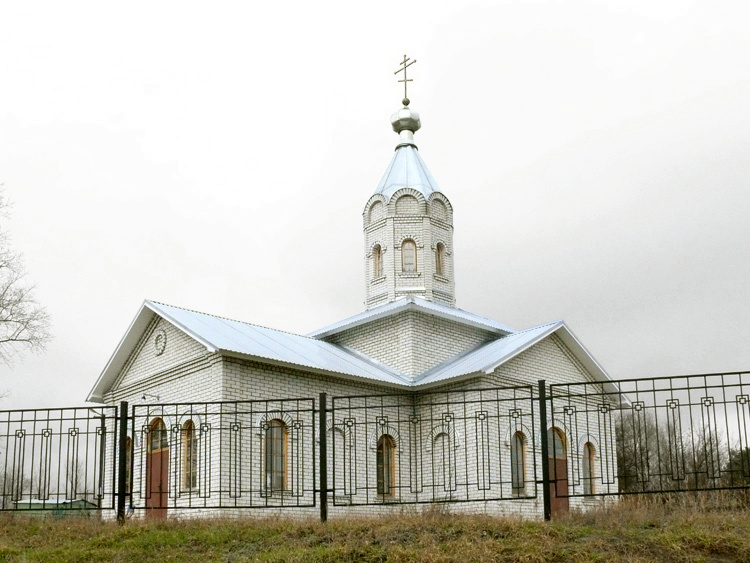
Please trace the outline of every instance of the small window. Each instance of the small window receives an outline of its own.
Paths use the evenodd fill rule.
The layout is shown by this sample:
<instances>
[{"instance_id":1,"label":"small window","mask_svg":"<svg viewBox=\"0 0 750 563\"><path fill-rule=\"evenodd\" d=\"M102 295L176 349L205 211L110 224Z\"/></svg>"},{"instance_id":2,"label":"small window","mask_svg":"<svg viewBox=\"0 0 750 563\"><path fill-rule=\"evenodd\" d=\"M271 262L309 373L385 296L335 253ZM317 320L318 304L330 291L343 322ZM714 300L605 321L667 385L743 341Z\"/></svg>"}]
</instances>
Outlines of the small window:
<instances>
[{"instance_id":1,"label":"small window","mask_svg":"<svg viewBox=\"0 0 750 563\"><path fill-rule=\"evenodd\" d=\"M382 250L380 244L373 246L372 252L373 274L373 278L376 279L382 277L383 273L382 264Z\"/></svg>"},{"instance_id":2,"label":"small window","mask_svg":"<svg viewBox=\"0 0 750 563\"><path fill-rule=\"evenodd\" d=\"M151 452L167 448L169 448L168 435L166 427L162 419L158 418L152 422L151 428L149 444Z\"/></svg>"},{"instance_id":3,"label":"small window","mask_svg":"<svg viewBox=\"0 0 750 563\"><path fill-rule=\"evenodd\" d=\"M445 247L443 243L438 243L436 247L436 274L443 276L445 275Z\"/></svg>"},{"instance_id":4,"label":"small window","mask_svg":"<svg viewBox=\"0 0 750 563\"><path fill-rule=\"evenodd\" d=\"M395 488L395 443L393 439L390 435L384 435L379 438L377 445L377 458L376 462L377 484L377 494L386 497L390 497L394 496Z\"/></svg>"},{"instance_id":5,"label":"small window","mask_svg":"<svg viewBox=\"0 0 750 563\"><path fill-rule=\"evenodd\" d=\"M132 484L131 479L133 450L132 440L130 437L126 437L125 444L125 463L126 467L125 484L126 496L130 497L132 493Z\"/></svg>"},{"instance_id":6,"label":"small window","mask_svg":"<svg viewBox=\"0 0 750 563\"><path fill-rule=\"evenodd\" d=\"M402 272L417 272L417 261L416 244L414 240L410 239L405 239L401 245L402 257Z\"/></svg>"},{"instance_id":7,"label":"small window","mask_svg":"<svg viewBox=\"0 0 750 563\"><path fill-rule=\"evenodd\" d=\"M265 450L266 488L270 491L282 491L286 489L287 459L287 443L288 431L286 425L281 420L275 419L269 422L265 434L266 441Z\"/></svg>"},{"instance_id":8,"label":"small window","mask_svg":"<svg viewBox=\"0 0 750 563\"><path fill-rule=\"evenodd\" d=\"M589 495L594 494L594 478L595 456L595 451L593 446L589 441L584 445L583 452L582 466L583 482L583 491L585 495Z\"/></svg>"},{"instance_id":9,"label":"small window","mask_svg":"<svg viewBox=\"0 0 750 563\"><path fill-rule=\"evenodd\" d=\"M511 445L511 476L512 492L513 496L525 496L525 473L526 469L525 448L525 438L522 432L516 432L513 437Z\"/></svg>"},{"instance_id":10,"label":"small window","mask_svg":"<svg viewBox=\"0 0 750 563\"><path fill-rule=\"evenodd\" d=\"M189 491L197 488L197 472L198 464L196 432L195 425L192 420L188 420L183 427L182 433L183 449L182 463L183 477L183 490Z\"/></svg>"}]
</instances>

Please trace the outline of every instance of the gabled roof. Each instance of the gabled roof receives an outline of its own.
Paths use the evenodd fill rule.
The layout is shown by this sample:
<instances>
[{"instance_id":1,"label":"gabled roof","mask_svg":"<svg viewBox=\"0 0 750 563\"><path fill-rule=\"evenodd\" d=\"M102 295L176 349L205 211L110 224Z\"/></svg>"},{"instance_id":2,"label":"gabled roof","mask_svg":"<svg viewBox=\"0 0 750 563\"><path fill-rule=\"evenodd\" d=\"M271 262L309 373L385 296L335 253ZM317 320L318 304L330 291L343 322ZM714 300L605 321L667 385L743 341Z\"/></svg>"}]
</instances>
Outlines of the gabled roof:
<instances>
[{"instance_id":1,"label":"gabled roof","mask_svg":"<svg viewBox=\"0 0 750 563\"><path fill-rule=\"evenodd\" d=\"M561 319L517 332L483 345L456 358L451 359L427 371L415 381L415 386L428 385L445 382L461 377L491 373L498 367L555 332L573 354L583 365L596 381L609 382L610 378L601 366L585 348Z\"/></svg>"},{"instance_id":2,"label":"gabled roof","mask_svg":"<svg viewBox=\"0 0 750 563\"><path fill-rule=\"evenodd\" d=\"M418 311L441 318L477 328L502 336L515 332L510 326L459 308L445 305L414 296L408 296L363 312L317 330L306 335L315 338L325 338L349 329L406 311Z\"/></svg>"},{"instance_id":3,"label":"gabled roof","mask_svg":"<svg viewBox=\"0 0 750 563\"><path fill-rule=\"evenodd\" d=\"M442 384L452 380L488 373L555 332L597 381L609 382L610 378L561 320L520 331L478 315L411 296L365 312L320 330L310 336L303 336L150 301L145 301L87 398L88 401L102 402L105 394L112 386L156 314L205 346L208 351L325 374L355 378L401 388L417 388ZM408 377L354 350L317 339L405 310L417 310L494 332L499 338L437 366L415 378Z\"/></svg>"},{"instance_id":4,"label":"gabled roof","mask_svg":"<svg viewBox=\"0 0 750 563\"><path fill-rule=\"evenodd\" d=\"M307 337L146 300L86 400L100 402L107 391L113 384L155 313L205 346L209 352L217 352L299 368L305 368L324 373L345 375L395 385L408 385L408 379L387 367L351 353L340 346Z\"/></svg>"},{"instance_id":5,"label":"gabled roof","mask_svg":"<svg viewBox=\"0 0 750 563\"><path fill-rule=\"evenodd\" d=\"M433 193L441 191L418 152L417 148L412 145L399 145L396 150L389 164L374 193L384 195L388 201L397 190L407 187L419 190L426 199Z\"/></svg>"}]
</instances>

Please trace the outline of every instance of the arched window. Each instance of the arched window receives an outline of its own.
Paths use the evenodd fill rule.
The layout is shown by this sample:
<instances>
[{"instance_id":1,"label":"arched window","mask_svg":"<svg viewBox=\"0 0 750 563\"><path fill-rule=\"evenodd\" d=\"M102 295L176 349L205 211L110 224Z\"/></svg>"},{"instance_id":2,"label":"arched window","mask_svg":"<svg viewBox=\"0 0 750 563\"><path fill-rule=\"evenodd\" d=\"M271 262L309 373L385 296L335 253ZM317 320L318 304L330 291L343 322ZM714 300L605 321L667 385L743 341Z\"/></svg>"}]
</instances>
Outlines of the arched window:
<instances>
[{"instance_id":1,"label":"arched window","mask_svg":"<svg viewBox=\"0 0 750 563\"><path fill-rule=\"evenodd\" d=\"M548 431L548 443L549 457L559 460L563 459L567 459L567 455L564 437L562 433L556 428L550 428Z\"/></svg>"},{"instance_id":2,"label":"arched window","mask_svg":"<svg viewBox=\"0 0 750 563\"><path fill-rule=\"evenodd\" d=\"M445 247L443 243L438 243L436 247L436 274L443 276L445 275Z\"/></svg>"},{"instance_id":3,"label":"arched window","mask_svg":"<svg viewBox=\"0 0 750 563\"><path fill-rule=\"evenodd\" d=\"M168 435L166 427L162 419L158 418L152 422L149 440L149 447L151 451L161 450L169 447Z\"/></svg>"},{"instance_id":4,"label":"arched window","mask_svg":"<svg viewBox=\"0 0 750 563\"><path fill-rule=\"evenodd\" d=\"M282 491L286 489L287 461L287 443L288 431L286 425L280 419L274 419L269 422L265 432L266 443L265 444L265 450L266 488L270 491Z\"/></svg>"},{"instance_id":5,"label":"arched window","mask_svg":"<svg viewBox=\"0 0 750 563\"><path fill-rule=\"evenodd\" d=\"M377 472L377 494L386 497L393 497L395 490L395 443L392 437L386 434L381 436L377 443L376 474Z\"/></svg>"},{"instance_id":6,"label":"arched window","mask_svg":"<svg viewBox=\"0 0 750 563\"><path fill-rule=\"evenodd\" d=\"M410 239L407 239L402 242L401 248L402 258L402 272L417 272L417 259L416 244L414 240Z\"/></svg>"},{"instance_id":7,"label":"arched window","mask_svg":"<svg viewBox=\"0 0 750 563\"><path fill-rule=\"evenodd\" d=\"M595 451L593 445L589 442L584 444L583 453L582 465L583 487L583 491L585 495L589 495L594 494L594 481Z\"/></svg>"},{"instance_id":8,"label":"arched window","mask_svg":"<svg viewBox=\"0 0 750 563\"><path fill-rule=\"evenodd\" d=\"M380 245L376 244L372 250L373 277L373 279L381 278L383 274L382 263L382 250Z\"/></svg>"},{"instance_id":9,"label":"arched window","mask_svg":"<svg viewBox=\"0 0 750 563\"><path fill-rule=\"evenodd\" d=\"M513 496L525 496L525 474L526 470L525 447L525 436L520 432L516 432L513 436L511 444L511 450L510 454L511 460L511 476L512 492Z\"/></svg>"},{"instance_id":10,"label":"arched window","mask_svg":"<svg viewBox=\"0 0 750 563\"><path fill-rule=\"evenodd\" d=\"M196 433L195 425L192 420L188 420L184 425L182 431L182 445L183 449L182 456L182 467L183 479L182 477L183 490L189 491L197 488L198 482L197 476L198 460Z\"/></svg>"},{"instance_id":11,"label":"arched window","mask_svg":"<svg viewBox=\"0 0 750 563\"><path fill-rule=\"evenodd\" d=\"M126 467L125 484L126 496L130 497L132 493L132 483L131 479L132 467L132 460L133 454L132 447L132 439L128 436L125 441L125 463Z\"/></svg>"}]
</instances>

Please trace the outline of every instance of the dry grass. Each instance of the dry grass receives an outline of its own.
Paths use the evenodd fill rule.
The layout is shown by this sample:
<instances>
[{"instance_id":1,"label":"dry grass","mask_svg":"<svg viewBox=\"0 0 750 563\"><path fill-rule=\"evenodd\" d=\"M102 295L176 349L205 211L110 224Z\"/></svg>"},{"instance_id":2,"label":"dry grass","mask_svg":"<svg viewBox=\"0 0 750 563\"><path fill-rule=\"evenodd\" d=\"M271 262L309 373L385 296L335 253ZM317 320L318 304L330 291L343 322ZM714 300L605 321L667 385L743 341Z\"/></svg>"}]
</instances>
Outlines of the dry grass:
<instances>
[{"instance_id":1,"label":"dry grass","mask_svg":"<svg viewBox=\"0 0 750 563\"><path fill-rule=\"evenodd\" d=\"M736 507L726 510L694 498L690 502L655 499L648 501L626 501L611 509L575 515L549 523L430 512L380 519L333 521L323 524L316 521L290 521L278 519L238 520L169 521L156 524L130 520L125 525L89 520L0 519L0 561L134 561L277 561L281 562L392 561L436 562L459 561L660 561L750 561L750 510Z\"/></svg>"}]
</instances>

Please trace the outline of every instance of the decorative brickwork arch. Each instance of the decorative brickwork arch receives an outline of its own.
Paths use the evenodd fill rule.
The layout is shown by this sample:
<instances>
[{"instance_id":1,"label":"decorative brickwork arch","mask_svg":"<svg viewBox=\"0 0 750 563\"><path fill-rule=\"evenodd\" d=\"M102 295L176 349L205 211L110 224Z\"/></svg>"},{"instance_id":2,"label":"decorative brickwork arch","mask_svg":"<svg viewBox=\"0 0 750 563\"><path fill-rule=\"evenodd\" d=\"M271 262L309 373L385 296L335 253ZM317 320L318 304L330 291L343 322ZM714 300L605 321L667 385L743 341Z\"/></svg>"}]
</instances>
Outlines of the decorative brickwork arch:
<instances>
[{"instance_id":1,"label":"decorative brickwork arch","mask_svg":"<svg viewBox=\"0 0 750 563\"><path fill-rule=\"evenodd\" d=\"M461 446L461 441L459 436L455 429L455 426L452 421L445 421L433 427L427 437L427 439L424 447L427 452L431 452L433 448L434 442L437 437L442 434L446 434L450 439L452 449L459 449Z\"/></svg>"},{"instance_id":2,"label":"decorative brickwork arch","mask_svg":"<svg viewBox=\"0 0 750 563\"><path fill-rule=\"evenodd\" d=\"M424 196L421 192L413 188L406 187L400 189L393 194L390 199L389 204L393 204L393 208L395 212L395 203L402 197L406 195L414 197L420 205L420 206L424 206L426 203ZM424 214L423 209L425 207L421 207L422 211L419 212L419 214Z\"/></svg>"},{"instance_id":3,"label":"decorative brickwork arch","mask_svg":"<svg viewBox=\"0 0 750 563\"><path fill-rule=\"evenodd\" d=\"M377 450L379 438L386 434L391 436L395 443L395 447L400 450L402 442L398 429L388 424L387 419L384 419L377 423L375 428L371 433L368 442L371 450Z\"/></svg>"}]
</instances>

